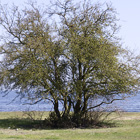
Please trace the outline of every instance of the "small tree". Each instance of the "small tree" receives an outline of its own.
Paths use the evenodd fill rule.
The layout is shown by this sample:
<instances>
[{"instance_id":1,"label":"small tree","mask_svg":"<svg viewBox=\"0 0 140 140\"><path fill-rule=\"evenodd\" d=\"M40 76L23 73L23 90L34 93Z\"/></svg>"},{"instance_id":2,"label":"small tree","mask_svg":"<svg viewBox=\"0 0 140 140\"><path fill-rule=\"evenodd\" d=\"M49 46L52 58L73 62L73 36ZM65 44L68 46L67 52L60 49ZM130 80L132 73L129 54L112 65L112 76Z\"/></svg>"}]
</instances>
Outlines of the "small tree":
<instances>
[{"instance_id":1,"label":"small tree","mask_svg":"<svg viewBox=\"0 0 140 140\"><path fill-rule=\"evenodd\" d=\"M89 110L94 109L104 104L109 104L116 100L120 100L127 93L138 90L139 78L138 64L137 62L138 58L130 58L127 51L120 46L119 39L115 36L118 29L116 16L116 12L110 5L106 4L103 5L98 3L94 5L85 1L81 4L74 5L71 0L67 0L63 2L56 1L50 9L48 6L47 10L42 10L33 3L30 4L30 7L23 10L19 10L18 7L14 6L10 10L3 6L1 6L0 24L5 32L6 36L2 35L1 38L3 41L0 49L3 56L0 67L1 79L0 83L2 88L7 91L16 90L19 95L23 95L35 104L43 100L47 100L53 103L54 110L54 114L50 114L57 120L70 120L76 124L77 126L82 124L81 120L87 115ZM100 98L104 99L97 104L93 104L93 100L97 100ZM59 107L61 104L62 110L61 114ZM120 96L118 99L116 95Z\"/></svg>"}]
</instances>

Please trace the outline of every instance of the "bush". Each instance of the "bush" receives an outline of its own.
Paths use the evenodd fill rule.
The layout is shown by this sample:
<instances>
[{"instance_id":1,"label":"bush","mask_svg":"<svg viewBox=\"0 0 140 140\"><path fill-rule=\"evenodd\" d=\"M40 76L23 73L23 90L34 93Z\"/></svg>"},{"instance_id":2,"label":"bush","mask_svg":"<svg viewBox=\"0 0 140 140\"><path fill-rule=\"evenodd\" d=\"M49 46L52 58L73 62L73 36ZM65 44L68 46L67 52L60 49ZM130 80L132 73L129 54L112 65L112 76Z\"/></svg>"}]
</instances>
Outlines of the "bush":
<instances>
[{"instance_id":1,"label":"bush","mask_svg":"<svg viewBox=\"0 0 140 140\"><path fill-rule=\"evenodd\" d=\"M91 111L93 112L89 112L84 116L79 115L81 114L74 115L72 112L71 114L66 116L61 116L59 119L57 116L55 113L56 112L50 112L49 117L45 119L43 124L47 127L56 128L92 128L103 127L107 127L111 125L111 123L107 122L107 117L112 113L110 112L103 112L99 111L97 112Z\"/></svg>"}]
</instances>

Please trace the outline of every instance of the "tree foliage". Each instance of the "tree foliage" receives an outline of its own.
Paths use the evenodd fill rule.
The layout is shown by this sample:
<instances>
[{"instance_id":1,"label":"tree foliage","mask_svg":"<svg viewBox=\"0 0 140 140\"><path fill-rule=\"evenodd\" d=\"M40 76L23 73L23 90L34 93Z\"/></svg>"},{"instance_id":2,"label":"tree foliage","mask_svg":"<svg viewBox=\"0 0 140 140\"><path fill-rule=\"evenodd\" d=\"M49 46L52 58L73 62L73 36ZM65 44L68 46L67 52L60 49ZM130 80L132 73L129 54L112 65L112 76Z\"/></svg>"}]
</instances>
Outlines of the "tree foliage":
<instances>
[{"instance_id":1,"label":"tree foliage","mask_svg":"<svg viewBox=\"0 0 140 140\"><path fill-rule=\"evenodd\" d=\"M66 0L64 1L57 1L50 7L44 7L44 9L39 7L34 3L30 3L26 8L21 10L16 6L9 8L6 6L1 5L0 10L0 24L3 29L2 29L5 33L1 35L1 44L0 51L3 56L3 59L0 64L1 81L0 82L2 89L7 91L16 90L19 95L27 98L34 103L37 103L43 100L52 102L54 110L54 114L50 114L60 120L63 118L67 119L70 117L73 122L80 126L80 118L85 117L88 111L104 104L108 104L119 99L117 95L122 96L138 89L139 80L138 61L138 57L136 58L129 57L129 52L123 48L120 43L120 39L116 36L119 28L117 23L116 12L111 5L98 3L94 4L85 1L80 4L75 4L70 0ZM97 104L93 104L98 98L102 98L103 100ZM62 109L60 113L60 105ZM71 116L71 111L73 112Z\"/></svg>"}]
</instances>

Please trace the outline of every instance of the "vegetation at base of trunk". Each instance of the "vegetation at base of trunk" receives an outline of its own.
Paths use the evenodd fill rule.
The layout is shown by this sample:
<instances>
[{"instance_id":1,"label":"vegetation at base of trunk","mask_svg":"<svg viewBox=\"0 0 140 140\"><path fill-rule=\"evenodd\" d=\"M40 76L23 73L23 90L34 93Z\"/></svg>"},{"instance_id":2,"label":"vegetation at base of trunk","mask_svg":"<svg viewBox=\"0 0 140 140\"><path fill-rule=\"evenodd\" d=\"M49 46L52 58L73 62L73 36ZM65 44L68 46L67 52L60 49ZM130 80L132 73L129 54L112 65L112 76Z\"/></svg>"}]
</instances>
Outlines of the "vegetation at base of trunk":
<instances>
[{"instance_id":1,"label":"vegetation at base of trunk","mask_svg":"<svg viewBox=\"0 0 140 140\"><path fill-rule=\"evenodd\" d=\"M0 123L0 128L3 128L8 129L6 128L13 129L34 129L55 129L70 128L74 129L79 128L97 128L106 127L104 128L114 127L115 125L115 123L110 119L108 119L108 113L102 112L92 112L92 118L91 116L89 121L89 119L85 120L84 118L80 120L86 121L88 122L81 122L81 125L79 126L71 120L68 118L64 120L56 118L55 113L52 112L50 116L49 113L50 112L31 111L27 112L1 112ZM116 112L115 115L119 117Z\"/></svg>"},{"instance_id":2,"label":"vegetation at base of trunk","mask_svg":"<svg viewBox=\"0 0 140 140\"><path fill-rule=\"evenodd\" d=\"M108 116L112 113L98 112L90 112L83 117L79 116L75 116L75 115L76 114L72 113L62 118L58 118L56 114L54 113L56 112L51 112L49 115L49 117L45 119L43 124L45 124L45 126L48 126L52 128L92 128L109 127L113 126L115 125L108 120L107 121Z\"/></svg>"},{"instance_id":3,"label":"vegetation at base of trunk","mask_svg":"<svg viewBox=\"0 0 140 140\"><path fill-rule=\"evenodd\" d=\"M126 94L130 94L134 93L138 90L139 82L139 56L136 57L122 47L119 39L117 36L117 32L119 28L117 24L116 12L112 6L108 4L94 4L88 1L84 1L79 4L75 4L72 0L67 0L61 1L57 0L50 6L39 7L36 3L29 3L24 9L20 9L16 6L10 8L6 5L0 5L0 25L5 33L0 36L1 41L0 52L3 58L0 63L0 80L1 90L8 93L9 91L14 90L21 98L25 98L31 104L35 104L42 101L46 101L46 106L51 102L53 105L53 113L50 114L50 123L55 124L58 128L61 122L65 122L66 127L71 124L77 127L88 125L96 123L89 115L90 111L98 112L95 109L105 104L110 104L116 100L121 100L125 98ZM90 123L85 124L85 120Z\"/></svg>"}]
</instances>

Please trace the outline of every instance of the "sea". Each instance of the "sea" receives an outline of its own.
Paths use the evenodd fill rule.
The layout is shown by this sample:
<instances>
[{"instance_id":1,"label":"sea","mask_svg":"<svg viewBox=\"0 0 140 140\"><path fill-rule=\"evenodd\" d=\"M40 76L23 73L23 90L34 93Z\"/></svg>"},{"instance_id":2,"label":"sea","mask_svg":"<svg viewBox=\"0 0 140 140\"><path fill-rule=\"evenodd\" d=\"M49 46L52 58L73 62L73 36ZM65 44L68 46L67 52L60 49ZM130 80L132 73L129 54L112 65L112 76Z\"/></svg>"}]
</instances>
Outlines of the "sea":
<instances>
[{"instance_id":1,"label":"sea","mask_svg":"<svg viewBox=\"0 0 140 140\"><path fill-rule=\"evenodd\" d=\"M41 102L37 104L31 105L26 102L25 104L25 99L20 99L20 97L14 98L18 95L14 92L10 92L9 94L4 96L4 94L0 94L0 112L5 112L22 111L52 111L53 109L53 107L51 103L47 102ZM131 96L125 99L126 100L118 101L114 101L111 105L105 106L108 110L117 110L127 112L140 112L140 92L134 96ZM102 107L103 108L105 107L104 106Z\"/></svg>"}]
</instances>

